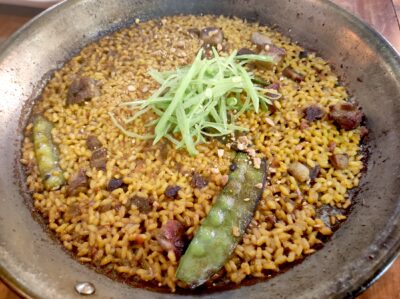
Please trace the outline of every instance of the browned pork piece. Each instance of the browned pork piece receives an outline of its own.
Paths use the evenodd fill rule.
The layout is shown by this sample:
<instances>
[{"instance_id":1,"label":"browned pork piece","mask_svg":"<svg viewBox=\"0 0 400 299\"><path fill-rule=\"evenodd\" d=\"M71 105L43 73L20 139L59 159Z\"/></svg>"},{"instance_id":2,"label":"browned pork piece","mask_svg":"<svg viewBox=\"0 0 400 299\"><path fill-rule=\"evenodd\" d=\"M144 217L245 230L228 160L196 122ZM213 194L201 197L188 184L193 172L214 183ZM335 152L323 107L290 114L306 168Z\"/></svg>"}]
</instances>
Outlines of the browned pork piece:
<instances>
[{"instance_id":1,"label":"browned pork piece","mask_svg":"<svg viewBox=\"0 0 400 299\"><path fill-rule=\"evenodd\" d=\"M106 169L107 157L107 149L103 148L98 148L92 152L92 154L90 162L90 166L95 168L98 170L104 170Z\"/></svg>"},{"instance_id":2,"label":"browned pork piece","mask_svg":"<svg viewBox=\"0 0 400 299\"><path fill-rule=\"evenodd\" d=\"M208 185L208 180L206 179L198 173L197 172L193 172L192 176L191 185L194 188L202 189Z\"/></svg>"},{"instance_id":3,"label":"browned pork piece","mask_svg":"<svg viewBox=\"0 0 400 299\"><path fill-rule=\"evenodd\" d=\"M325 111L318 105L314 104L305 108L303 111L304 116L308 122L312 122L323 118L325 114Z\"/></svg>"},{"instance_id":4,"label":"browned pork piece","mask_svg":"<svg viewBox=\"0 0 400 299\"><path fill-rule=\"evenodd\" d=\"M85 77L80 77L82 78L75 79L72 83L68 91L67 98L67 105L76 104L80 104L86 101L88 101L95 97L100 96L100 90L97 81L91 78Z\"/></svg>"},{"instance_id":5,"label":"browned pork piece","mask_svg":"<svg viewBox=\"0 0 400 299\"><path fill-rule=\"evenodd\" d=\"M217 47L217 46L222 44L224 37L223 31L221 29L214 27L206 27L201 30L199 34L199 38L204 42L204 45L212 46Z\"/></svg>"},{"instance_id":6,"label":"browned pork piece","mask_svg":"<svg viewBox=\"0 0 400 299\"><path fill-rule=\"evenodd\" d=\"M267 36L263 34L258 32L254 32L251 37L251 39L252 43L256 45L259 50L259 55L271 56L274 64L278 64L283 58L285 56L286 52L283 48L280 48L273 44L271 39Z\"/></svg>"},{"instance_id":7,"label":"browned pork piece","mask_svg":"<svg viewBox=\"0 0 400 299\"><path fill-rule=\"evenodd\" d=\"M153 205L153 201L152 199L139 196L136 195L134 196L128 200L129 206L134 205L136 206L140 213L144 214L148 214L152 209Z\"/></svg>"},{"instance_id":8,"label":"browned pork piece","mask_svg":"<svg viewBox=\"0 0 400 299\"><path fill-rule=\"evenodd\" d=\"M286 53L286 51L282 48L280 48L272 44L268 44L264 46L264 48L259 52L259 56L260 55L270 56L275 64L277 64L282 60Z\"/></svg>"},{"instance_id":9,"label":"browned pork piece","mask_svg":"<svg viewBox=\"0 0 400 299\"><path fill-rule=\"evenodd\" d=\"M317 164L316 166L310 169L310 174L309 174L311 182L315 182L315 179L319 176L321 169L321 167Z\"/></svg>"},{"instance_id":10,"label":"browned pork piece","mask_svg":"<svg viewBox=\"0 0 400 299\"><path fill-rule=\"evenodd\" d=\"M169 185L164 192L165 196L169 198L175 198L177 195L179 191L180 189L181 191L181 187L176 185L172 186L173 185Z\"/></svg>"},{"instance_id":11,"label":"browned pork piece","mask_svg":"<svg viewBox=\"0 0 400 299\"><path fill-rule=\"evenodd\" d=\"M330 161L332 165L335 169L346 169L349 163L349 158L347 154L332 154L334 155L330 156Z\"/></svg>"},{"instance_id":12,"label":"browned pork piece","mask_svg":"<svg viewBox=\"0 0 400 299\"><path fill-rule=\"evenodd\" d=\"M345 130L352 130L358 127L362 121L363 115L362 111L360 110L358 106L352 103L346 102L347 103L342 103L331 106L329 117L331 119L341 128Z\"/></svg>"},{"instance_id":13,"label":"browned pork piece","mask_svg":"<svg viewBox=\"0 0 400 299\"><path fill-rule=\"evenodd\" d=\"M128 186L125 184L124 184L123 180L115 178L111 178L113 179L110 179L107 186L107 190L111 192L119 188L123 188Z\"/></svg>"},{"instance_id":14,"label":"browned pork piece","mask_svg":"<svg viewBox=\"0 0 400 299\"><path fill-rule=\"evenodd\" d=\"M156 238L161 247L165 250L168 251L172 250L175 254L176 258L179 259L183 252L184 248L186 244L185 229L183 225L179 221L175 220L168 220L161 228Z\"/></svg>"},{"instance_id":15,"label":"browned pork piece","mask_svg":"<svg viewBox=\"0 0 400 299\"><path fill-rule=\"evenodd\" d=\"M86 189L89 185L88 177L86 176L86 172L84 169L80 169L78 172L71 176L69 180L68 181L68 186L67 190L68 194L73 196L78 194L83 191L87 190Z\"/></svg>"},{"instance_id":16,"label":"browned pork piece","mask_svg":"<svg viewBox=\"0 0 400 299\"><path fill-rule=\"evenodd\" d=\"M257 54L254 51L248 48L242 48L238 50L237 55L246 55Z\"/></svg>"},{"instance_id":17,"label":"browned pork piece","mask_svg":"<svg viewBox=\"0 0 400 299\"><path fill-rule=\"evenodd\" d=\"M96 136L90 135L89 135L86 140L86 145L89 150L96 150L98 148L102 147L102 145L101 143Z\"/></svg>"},{"instance_id":18,"label":"browned pork piece","mask_svg":"<svg viewBox=\"0 0 400 299\"><path fill-rule=\"evenodd\" d=\"M302 59L309 57L308 56L308 51L303 50L305 51L300 51L299 54L299 58Z\"/></svg>"},{"instance_id":19,"label":"browned pork piece","mask_svg":"<svg viewBox=\"0 0 400 299\"><path fill-rule=\"evenodd\" d=\"M294 81L300 83L298 82L304 81L305 77L304 75L297 72L292 68L291 67L287 67L282 71L282 75Z\"/></svg>"}]
</instances>

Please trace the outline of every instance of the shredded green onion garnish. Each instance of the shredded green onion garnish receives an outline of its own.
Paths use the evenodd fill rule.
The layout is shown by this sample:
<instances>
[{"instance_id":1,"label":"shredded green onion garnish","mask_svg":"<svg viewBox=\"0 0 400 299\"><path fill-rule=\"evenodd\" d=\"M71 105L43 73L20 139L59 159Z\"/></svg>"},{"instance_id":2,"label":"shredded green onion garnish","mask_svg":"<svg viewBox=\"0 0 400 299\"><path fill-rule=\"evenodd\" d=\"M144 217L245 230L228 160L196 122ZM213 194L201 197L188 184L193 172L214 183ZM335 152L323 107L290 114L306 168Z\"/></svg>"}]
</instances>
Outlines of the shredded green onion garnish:
<instances>
[{"instance_id":1,"label":"shredded green onion garnish","mask_svg":"<svg viewBox=\"0 0 400 299\"><path fill-rule=\"evenodd\" d=\"M202 50L199 51L192 65L181 68L174 71L160 72L152 70L148 73L161 85L149 99L122 103L121 105L136 111L131 117L123 120L123 124L129 124L148 111L154 112L158 119L152 119L145 126L155 126L154 135L141 135L127 130L118 122L113 113L109 113L113 123L127 136L140 139L154 139L154 144L164 138L168 139L178 148L185 148L192 155L197 155L196 145L205 142L207 136L217 137L227 135L237 131L246 131L246 128L235 125L235 121L240 115L249 110L253 110L258 114L260 107L266 109L272 100L279 99L281 95L275 90L263 88L254 84L258 79L244 68L244 64L254 61L272 62L272 58L264 55L245 55L237 56L236 50L229 57L223 57L213 48L214 57L210 59L202 59Z\"/></svg>"}]
</instances>

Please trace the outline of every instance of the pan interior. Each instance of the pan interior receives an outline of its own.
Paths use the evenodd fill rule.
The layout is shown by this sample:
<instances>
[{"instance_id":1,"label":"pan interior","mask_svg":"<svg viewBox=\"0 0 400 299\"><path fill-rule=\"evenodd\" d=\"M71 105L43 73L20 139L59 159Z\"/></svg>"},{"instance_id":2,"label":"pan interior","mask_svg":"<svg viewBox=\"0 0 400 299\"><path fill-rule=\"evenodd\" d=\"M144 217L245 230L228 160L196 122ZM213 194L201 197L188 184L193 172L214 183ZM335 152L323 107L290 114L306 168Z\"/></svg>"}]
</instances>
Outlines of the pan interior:
<instances>
[{"instance_id":1,"label":"pan interior","mask_svg":"<svg viewBox=\"0 0 400 299\"><path fill-rule=\"evenodd\" d=\"M354 292L389 262L399 247L400 238L399 221L400 206L398 200L400 162L395 158L400 146L398 126L400 115L400 60L396 53L377 35L356 20L327 1L263 1L259 0L217 1L180 1L176 0L124 1L89 0L85 1L68 1L52 9L20 31L0 50L0 94L3 99L0 109L0 145L2 154L0 158L0 269L5 280L19 288L22 293L34 298L73 298L78 297L73 288L77 281L89 281L95 283L97 298L123 298L128 296L138 298L151 298L155 295L143 289L133 289L94 272L71 259L32 216L29 198L23 196L21 189L21 171L19 163L22 129L27 120L32 103L51 74L85 45L103 35L131 23L135 18L148 19L167 15L186 14L198 14L233 15L271 25L277 25L278 30L307 48L316 50L323 58L332 63L362 107L368 119L368 125L371 130L370 140L371 152L368 171L357 196L358 203L349 219L324 248L293 269L264 283L216 294L212 298L251 296L259 299L267 292L273 298L304 298L343 297ZM158 294L161 299L175 296L167 294Z\"/></svg>"}]
</instances>

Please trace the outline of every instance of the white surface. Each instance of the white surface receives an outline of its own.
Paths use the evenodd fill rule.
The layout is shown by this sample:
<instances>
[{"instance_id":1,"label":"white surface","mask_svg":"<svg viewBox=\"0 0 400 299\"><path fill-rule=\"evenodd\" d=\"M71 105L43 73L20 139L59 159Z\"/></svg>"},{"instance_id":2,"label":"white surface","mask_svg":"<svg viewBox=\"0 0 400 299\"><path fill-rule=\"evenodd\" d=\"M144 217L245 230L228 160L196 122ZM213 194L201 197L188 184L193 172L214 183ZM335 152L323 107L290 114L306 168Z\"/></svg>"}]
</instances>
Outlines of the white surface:
<instances>
[{"instance_id":1,"label":"white surface","mask_svg":"<svg viewBox=\"0 0 400 299\"><path fill-rule=\"evenodd\" d=\"M10 4L15 5L26 6L42 8L46 8L51 6L61 1L62 0L0 0L0 4Z\"/></svg>"}]
</instances>

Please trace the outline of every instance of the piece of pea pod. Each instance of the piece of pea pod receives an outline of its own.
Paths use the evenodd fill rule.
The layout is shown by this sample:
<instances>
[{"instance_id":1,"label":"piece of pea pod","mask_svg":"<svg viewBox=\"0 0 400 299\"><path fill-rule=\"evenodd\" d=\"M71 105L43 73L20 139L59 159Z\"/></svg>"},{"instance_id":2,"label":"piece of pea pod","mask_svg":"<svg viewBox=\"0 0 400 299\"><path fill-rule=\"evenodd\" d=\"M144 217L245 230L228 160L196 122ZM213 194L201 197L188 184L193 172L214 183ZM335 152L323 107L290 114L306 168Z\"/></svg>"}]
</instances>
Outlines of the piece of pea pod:
<instances>
[{"instance_id":1,"label":"piece of pea pod","mask_svg":"<svg viewBox=\"0 0 400 299\"><path fill-rule=\"evenodd\" d=\"M194 288L206 282L211 276L219 271L229 259L237 245L242 238L252 218L265 187L267 171L267 162L263 159L259 168L254 168L246 154L242 153L238 153L233 161L237 165L236 170L230 173L228 182L217 199L206 218L205 218L181 259L177 271L176 278L186 283L189 287Z\"/></svg>"},{"instance_id":2,"label":"piece of pea pod","mask_svg":"<svg viewBox=\"0 0 400 299\"><path fill-rule=\"evenodd\" d=\"M41 177L46 190L58 190L65 182L62 170L59 165L59 158L57 149L53 141L51 133L53 126L51 122L50 122L42 116L35 116L33 123L33 139L35 156Z\"/></svg>"}]
</instances>

